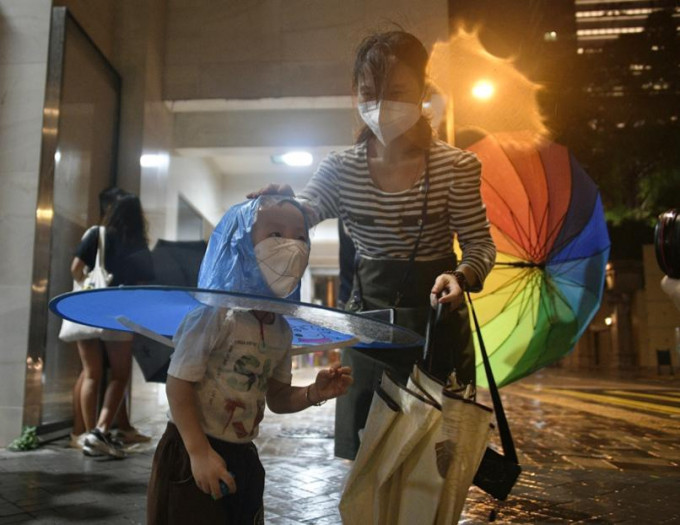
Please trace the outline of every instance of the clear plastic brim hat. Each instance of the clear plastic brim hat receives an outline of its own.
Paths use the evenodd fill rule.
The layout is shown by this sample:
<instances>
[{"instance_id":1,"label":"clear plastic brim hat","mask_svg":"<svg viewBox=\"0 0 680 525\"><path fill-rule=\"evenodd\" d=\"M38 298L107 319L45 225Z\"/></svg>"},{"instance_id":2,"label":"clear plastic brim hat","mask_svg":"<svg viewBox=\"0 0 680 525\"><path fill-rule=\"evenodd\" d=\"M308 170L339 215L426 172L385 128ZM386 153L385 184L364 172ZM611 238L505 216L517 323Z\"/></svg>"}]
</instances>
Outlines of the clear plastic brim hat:
<instances>
[{"instance_id":1,"label":"clear plastic brim hat","mask_svg":"<svg viewBox=\"0 0 680 525\"><path fill-rule=\"evenodd\" d=\"M123 286L117 287L67 293L56 297L49 304L51 311L61 317L82 324L113 330L136 332L172 345L171 340L184 317L192 310L203 305L236 309L267 311L284 315L291 327L294 336L293 343L296 353L361 344L364 348L374 349L422 346L423 340L419 334L396 325L367 317L317 305L257 295L206 289L157 286Z\"/></svg>"}]
</instances>

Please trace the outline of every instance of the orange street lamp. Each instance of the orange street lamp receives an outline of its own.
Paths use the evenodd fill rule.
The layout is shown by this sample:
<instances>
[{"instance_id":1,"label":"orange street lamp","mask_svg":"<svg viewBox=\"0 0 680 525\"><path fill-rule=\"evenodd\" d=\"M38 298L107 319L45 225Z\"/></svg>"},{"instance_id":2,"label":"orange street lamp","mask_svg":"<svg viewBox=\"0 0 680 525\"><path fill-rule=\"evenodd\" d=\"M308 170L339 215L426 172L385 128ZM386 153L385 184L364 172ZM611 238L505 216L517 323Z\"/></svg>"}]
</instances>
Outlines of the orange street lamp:
<instances>
[{"instance_id":1,"label":"orange street lamp","mask_svg":"<svg viewBox=\"0 0 680 525\"><path fill-rule=\"evenodd\" d=\"M478 80L473 86L471 91L473 96L474 97L479 100L485 101L490 99L494 95L495 89L494 84L487 80Z\"/></svg>"}]
</instances>

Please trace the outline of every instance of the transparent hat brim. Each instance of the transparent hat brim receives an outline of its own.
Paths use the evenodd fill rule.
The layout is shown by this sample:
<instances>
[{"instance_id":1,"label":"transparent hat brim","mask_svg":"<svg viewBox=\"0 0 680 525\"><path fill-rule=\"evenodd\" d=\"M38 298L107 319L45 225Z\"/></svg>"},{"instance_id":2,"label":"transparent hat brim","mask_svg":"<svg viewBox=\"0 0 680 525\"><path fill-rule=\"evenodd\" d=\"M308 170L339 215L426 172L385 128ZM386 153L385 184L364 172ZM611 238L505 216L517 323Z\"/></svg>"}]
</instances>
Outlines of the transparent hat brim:
<instances>
[{"instance_id":1,"label":"transparent hat brim","mask_svg":"<svg viewBox=\"0 0 680 525\"><path fill-rule=\"evenodd\" d=\"M135 325L164 337L172 337L183 319L190 311L202 305L225 308L266 311L283 315L289 320L294 336L293 343L294 347L329 347L336 343L338 347L360 342L363 348L376 349L421 346L424 339L418 334L405 328L375 319L318 305L256 295L195 288L158 286L122 286L117 287L66 293L51 299L49 306L51 311L63 318L82 324L111 330L132 331Z\"/></svg>"}]
</instances>

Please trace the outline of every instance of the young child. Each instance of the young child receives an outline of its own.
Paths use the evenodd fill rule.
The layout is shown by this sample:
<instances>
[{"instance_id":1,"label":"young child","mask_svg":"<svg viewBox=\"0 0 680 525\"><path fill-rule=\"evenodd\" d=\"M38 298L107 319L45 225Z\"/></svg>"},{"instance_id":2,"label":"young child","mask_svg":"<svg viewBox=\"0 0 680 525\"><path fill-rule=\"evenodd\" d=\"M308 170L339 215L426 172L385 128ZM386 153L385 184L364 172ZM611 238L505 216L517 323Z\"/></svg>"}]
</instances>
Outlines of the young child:
<instances>
[{"instance_id":1,"label":"young child","mask_svg":"<svg viewBox=\"0 0 680 525\"><path fill-rule=\"evenodd\" d=\"M188 314L175 335L175 349L169 370L166 388L170 406L171 419L155 453L148 491L147 523L215 523L242 524L263 523L263 495L265 474L253 442L264 414L265 401L274 413L297 412L345 393L352 381L350 368L337 365L319 372L314 383L304 387L291 387L291 330L283 317L274 313L201 306ZM308 262L309 244L307 223L299 205L287 196L263 196L232 207L221 220L211 238L199 275L199 287L287 298L296 288Z\"/></svg>"}]
</instances>

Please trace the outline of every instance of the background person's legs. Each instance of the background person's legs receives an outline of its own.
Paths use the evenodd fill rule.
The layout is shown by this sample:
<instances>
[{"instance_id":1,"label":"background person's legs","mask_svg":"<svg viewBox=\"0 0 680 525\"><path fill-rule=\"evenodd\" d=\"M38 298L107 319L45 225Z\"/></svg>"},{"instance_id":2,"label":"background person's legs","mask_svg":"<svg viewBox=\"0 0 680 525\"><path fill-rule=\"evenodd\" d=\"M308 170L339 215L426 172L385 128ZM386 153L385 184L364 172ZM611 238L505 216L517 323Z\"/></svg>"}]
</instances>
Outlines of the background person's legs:
<instances>
[{"instance_id":1,"label":"background person's legs","mask_svg":"<svg viewBox=\"0 0 680 525\"><path fill-rule=\"evenodd\" d=\"M111 438L109 430L123 398L130 377L131 365L131 341L107 341L103 343L107 353L110 370L110 377L105 392L103 403L96 426L85 436L83 451L85 455L100 455L104 454L116 458L124 458L125 454L121 443ZM83 391L87 385L87 374L83 386Z\"/></svg>"},{"instance_id":2,"label":"background person's legs","mask_svg":"<svg viewBox=\"0 0 680 525\"><path fill-rule=\"evenodd\" d=\"M104 432L108 432L122 402L130 377L132 361L131 342L127 341L106 341L105 346L110 366L110 378L107 386L101 411L97 423L97 427Z\"/></svg>"},{"instance_id":3,"label":"background person's legs","mask_svg":"<svg viewBox=\"0 0 680 525\"><path fill-rule=\"evenodd\" d=\"M84 377L84 372L82 369L75 383L73 389L73 432L76 436L84 433L87 429L84 421L81 402L81 394Z\"/></svg>"},{"instance_id":4,"label":"background person's legs","mask_svg":"<svg viewBox=\"0 0 680 525\"><path fill-rule=\"evenodd\" d=\"M98 392L102 377L103 371L103 356L101 346L101 342L97 339L77 341L77 345L83 369L74 389L75 394L78 386L78 381L80 381L80 399L79 403L81 416L85 431L92 430L96 424ZM74 400L74 409L77 404ZM79 416L75 416L76 420Z\"/></svg>"},{"instance_id":5,"label":"background person's legs","mask_svg":"<svg viewBox=\"0 0 680 525\"><path fill-rule=\"evenodd\" d=\"M85 434L88 430L85 426L82 409L81 400L81 394L84 377L84 372L81 370L75 383L73 389L72 401L73 411L73 423L69 446L72 448L82 449L84 441Z\"/></svg>"}]
</instances>

